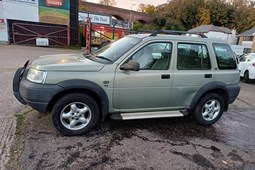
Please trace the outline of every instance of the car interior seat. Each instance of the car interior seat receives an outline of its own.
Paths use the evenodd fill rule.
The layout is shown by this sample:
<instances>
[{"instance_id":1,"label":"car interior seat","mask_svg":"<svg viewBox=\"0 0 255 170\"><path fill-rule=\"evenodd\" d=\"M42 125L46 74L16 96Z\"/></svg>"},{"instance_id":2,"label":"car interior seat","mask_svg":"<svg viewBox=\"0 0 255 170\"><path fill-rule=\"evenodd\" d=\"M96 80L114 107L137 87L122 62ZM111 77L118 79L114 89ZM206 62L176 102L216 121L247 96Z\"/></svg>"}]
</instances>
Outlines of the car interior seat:
<instances>
[{"instance_id":1,"label":"car interior seat","mask_svg":"<svg viewBox=\"0 0 255 170\"><path fill-rule=\"evenodd\" d=\"M153 54L152 56L153 49L150 47L145 47L144 49L144 53L141 55L137 61L140 65L140 67L141 69L146 68L150 67L149 66L153 61Z\"/></svg>"},{"instance_id":2,"label":"car interior seat","mask_svg":"<svg viewBox=\"0 0 255 170\"><path fill-rule=\"evenodd\" d=\"M169 61L171 57L170 58L171 54L171 50L162 50L161 55L162 57L161 58L156 60L154 64L152 65L151 69L154 70L163 70L167 69L169 65Z\"/></svg>"}]
</instances>

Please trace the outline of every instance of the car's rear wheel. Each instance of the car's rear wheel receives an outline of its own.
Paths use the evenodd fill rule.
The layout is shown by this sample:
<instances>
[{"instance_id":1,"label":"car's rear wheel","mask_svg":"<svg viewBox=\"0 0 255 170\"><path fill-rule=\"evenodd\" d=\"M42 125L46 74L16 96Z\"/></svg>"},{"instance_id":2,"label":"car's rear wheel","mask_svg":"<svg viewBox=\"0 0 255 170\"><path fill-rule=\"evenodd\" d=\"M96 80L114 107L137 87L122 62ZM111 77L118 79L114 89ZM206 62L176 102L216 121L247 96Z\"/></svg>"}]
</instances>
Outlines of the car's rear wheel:
<instances>
[{"instance_id":1,"label":"car's rear wheel","mask_svg":"<svg viewBox=\"0 0 255 170\"><path fill-rule=\"evenodd\" d=\"M52 113L52 121L55 128L64 135L71 136L81 135L85 133L93 127L94 127L97 122L99 118L99 110L97 104L94 99L89 96L85 94L75 93L71 94L68 94L63 97L59 99L53 108Z\"/></svg>"},{"instance_id":2,"label":"car's rear wheel","mask_svg":"<svg viewBox=\"0 0 255 170\"><path fill-rule=\"evenodd\" d=\"M249 83L251 80L249 78L249 71L245 71L244 75L243 80L245 83Z\"/></svg>"},{"instance_id":3,"label":"car's rear wheel","mask_svg":"<svg viewBox=\"0 0 255 170\"><path fill-rule=\"evenodd\" d=\"M224 107L224 102L223 98L219 95L215 93L209 93L207 94L199 100L195 109L194 115L197 122L202 125L209 125L213 124L219 120L223 113Z\"/></svg>"}]
</instances>

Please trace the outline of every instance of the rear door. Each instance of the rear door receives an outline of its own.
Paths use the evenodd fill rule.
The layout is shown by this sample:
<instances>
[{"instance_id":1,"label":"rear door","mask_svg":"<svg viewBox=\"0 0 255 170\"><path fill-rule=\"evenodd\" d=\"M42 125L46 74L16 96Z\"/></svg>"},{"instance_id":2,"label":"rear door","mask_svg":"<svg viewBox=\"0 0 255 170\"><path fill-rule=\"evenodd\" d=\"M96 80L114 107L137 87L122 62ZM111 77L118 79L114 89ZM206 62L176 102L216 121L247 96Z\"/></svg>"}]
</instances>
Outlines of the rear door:
<instances>
[{"instance_id":1,"label":"rear door","mask_svg":"<svg viewBox=\"0 0 255 170\"><path fill-rule=\"evenodd\" d=\"M180 42L176 44L176 50L175 54L176 58L175 65L175 69L173 79L172 91L171 98L169 104L170 107L181 109L179 108L188 108L194 96L199 89L204 85L215 80L215 75L211 63L211 59L209 51L207 44L203 43L188 43Z\"/></svg>"}]
</instances>

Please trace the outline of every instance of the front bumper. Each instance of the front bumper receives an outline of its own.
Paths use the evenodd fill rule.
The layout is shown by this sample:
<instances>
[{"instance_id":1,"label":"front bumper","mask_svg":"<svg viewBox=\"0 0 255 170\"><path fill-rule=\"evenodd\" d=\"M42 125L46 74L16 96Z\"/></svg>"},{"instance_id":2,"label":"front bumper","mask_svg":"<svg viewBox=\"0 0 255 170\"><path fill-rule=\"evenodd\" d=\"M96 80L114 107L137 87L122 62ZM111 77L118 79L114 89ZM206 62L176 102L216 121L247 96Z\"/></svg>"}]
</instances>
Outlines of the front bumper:
<instances>
[{"instance_id":1,"label":"front bumper","mask_svg":"<svg viewBox=\"0 0 255 170\"><path fill-rule=\"evenodd\" d=\"M26 104L38 111L41 112L45 113L50 102L56 94L57 94L63 90L63 88L57 85L40 84L31 82L30 81L26 79L27 70L24 70L27 68L19 68L16 72L13 81L13 92L17 100L21 102L22 104ZM25 74L20 74L23 72Z\"/></svg>"}]
</instances>

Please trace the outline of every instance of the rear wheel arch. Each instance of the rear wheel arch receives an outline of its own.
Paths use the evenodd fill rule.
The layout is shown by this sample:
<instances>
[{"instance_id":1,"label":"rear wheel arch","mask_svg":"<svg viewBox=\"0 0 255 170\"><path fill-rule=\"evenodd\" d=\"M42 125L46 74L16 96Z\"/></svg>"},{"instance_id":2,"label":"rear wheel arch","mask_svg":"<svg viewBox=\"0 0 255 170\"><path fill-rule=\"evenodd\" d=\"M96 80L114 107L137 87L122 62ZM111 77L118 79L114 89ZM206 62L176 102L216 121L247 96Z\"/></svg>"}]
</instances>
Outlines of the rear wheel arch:
<instances>
[{"instance_id":1,"label":"rear wheel arch","mask_svg":"<svg viewBox=\"0 0 255 170\"><path fill-rule=\"evenodd\" d=\"M217 83L211 83L206 85L199 89L199 90L194 97L190 106L190 110L194 110L195 109L197 104L201 98L202 98L208 94L211 93L215 93L221 96L224 101L224 110L225 112L228 108L229 94L228 94L226 85L223 83L219 82Z\"/></svg>"},{"instance_id":2,"label":"rear wheel arch","mask_svg":"<svg viewBox=\"0 0 255 170\"><path fill-rule=\"evenodd\" d=\"M47 111L51 111L54 106L59 99L68 94L75 93L79 93L86 94L93 98L96 102L99 108L100 114L100 119L103 120L106 116L108 112L109 104L108 96L107 95L103 88L93 82L85 80L70 80L66 81L58 83L58 85L65 89L55 95L50 101L47 108Z\"/></svg>"}]
</instances>

